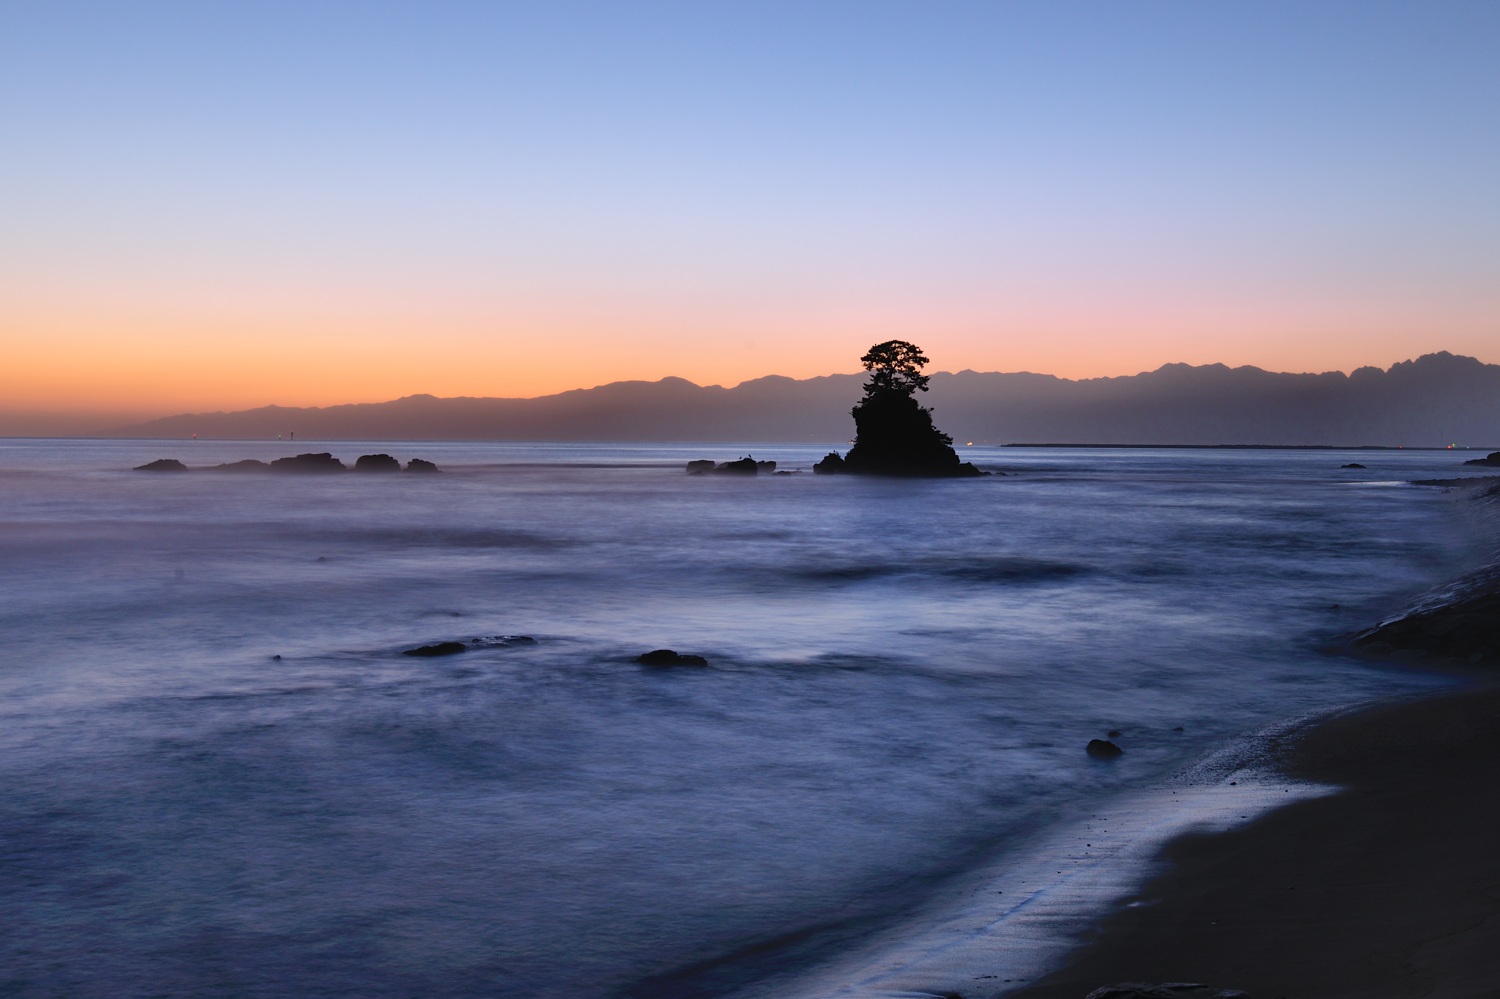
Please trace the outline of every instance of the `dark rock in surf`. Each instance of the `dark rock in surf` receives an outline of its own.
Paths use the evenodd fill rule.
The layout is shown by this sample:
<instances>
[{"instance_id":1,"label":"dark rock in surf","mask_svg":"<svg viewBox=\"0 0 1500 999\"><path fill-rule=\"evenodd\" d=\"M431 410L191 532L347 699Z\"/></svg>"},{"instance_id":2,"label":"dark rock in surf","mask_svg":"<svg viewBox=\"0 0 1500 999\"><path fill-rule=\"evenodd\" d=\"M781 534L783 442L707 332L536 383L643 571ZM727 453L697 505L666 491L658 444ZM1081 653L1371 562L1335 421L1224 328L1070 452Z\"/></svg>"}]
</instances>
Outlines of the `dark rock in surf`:
<instances>
[{"instance_id":1,"label":"dark rock in surf","mask_svg":"<svg viewBox=\"0 0 1500 999\"><path fill-rule=\"evenodd\" d=\"M637 656L637 662L644 665L661 667L672 666L708 666L707 660L703 657L696 655L683 655L669 649L659 649Z\"/></svg>"},{"instance_id":2,"label":"dark rock in surf","mask_svg":"<svg viewBox=\"0 0 1500 999\"><path fill-rule=\"evenodd\" d=\"M414 458L409 460L404 471L410 472L425 473L435 473L439 471L438 465L430 461L418 458Z\"/></svg>"},{"instance_id":3,"label":"dark rock in surf","mask_svg":"<svg viewBox=\"0 0 1500 999\"><path fill-rule=\"evenodd\" d=\"M450 641L404 650L402 654L407 656L422 657L435 657L452 655L464 652L468 647L465 643L454 641Z\"/></svg>"},{"instance_id":4,"label":"dark rock in surf","mask_svg":"<svg viewBox=\"0 0 1500 999\"><path fill-rule=\"evenodd\" d=\"M1484 458L1465 461L1463 465L1474 466L1500 466L1500 452L1492 452Z\"/></svg>"},{"instance_id":5,"label":"dark rock in surf","mask_svg":"<svg viewBox=\"0 0 1500 999\"><path fill-rule=\"evenodd\" d=\"M274 460L270 464L271 470L276 472L306 474L321 474L346 471L346 466L328 452L323 453L306 453Z\"/></svg>"},{"instance_id":6,"label":"dark rock in surf","mask_svg":"<svg viewBox=\"0 0 1500 999\"><path fill-rule=\"evenodd\" d=\"M189 468L183 463L176 459L163 458L155 460L133 468L137 471L158 472L186 472Z\"/></svg>"},{"instance_id":7,"label":"dark rock in surf","mask_svg":"<svg viewBox=\"0 0 1500 999\"><path fill-rule=\"evenodd\" d=\"M775 461L756 461L757 472L760 474L773 474L776 472L777 464Z\"/></svg>"},{"instance_id":8,"label":"dark rock in surf","mask_svg":"<svg viewBox=\"0 0 1500 999\"><path fill-rule=\"evenodd\" d=\"M836 452L831 452L813 466L814 474L840 474L846 471L843 458Z\"/></svg>"},{"instance_id":9,"label":"dark rock in surf","mask_svg":"<svg viewBox=\"0 0 1500 999\"><path fill-rule=\"evenodd\" d=\"M237 473L257 473L269 471L271 466L266 462L255 459L246 459L235 462L220 464L212 467L211 471Z\"/></svg>"},{"instance_id":10,"label":"dark rock in surf","mask_svg":"<svg viewBox=\"0 0 1500 999\"><path fill-rule=\"evenodd\" d=\"M759 465L753 457L746 457L741 459L720 464L714 470L716 474L757 475L759 471Z\"/></svg>"},{"instance_id":11,"label":"dark rock in surf","mask_svg":"<svg viewBox=\"0 0 1500 999\"><path fill-rule=\"evenodd\" d=\"M509 635L502 635L477 638L470 643L470 648L503 648L517 646L534 645L538 644L536 639L529 636Z\"/></svg>"},{"instance_id":12,"label":"dark rock in surf","mask_svg":"<svg viewBox=\"0 0 1500 999\"><path fill-rule=\"evenodd\" d=\"M354 470L360 472L398 472L402 470L400 462L389 454L379 453L359 456L354 466Z\"/></svg>"},{"instance_id":13,"label":"dark rock in surf","mask_svg":"<svg viewBox=\"0 0 1500 999\"><path fill-rule=\"evenodd\" d=\"M698 475L710 473L714 471L716 467L716 462L708 459L692 460L687 462L686 469L687 474L694 475Z\"/></svg>"},{"instance_id":14,"label":"dark rock in surf","mask_svg":"<svg viewBox=\"0 0 1500 999\"><path fill-rule=\"evenodd\" d=\"M1354 469L1359 470L1366 469L1365 465L1358 463L1349 463L1341 466L1341 468L1346 469Z\"/></svg>"},{"instance_id":15,"label":"dark rock in surf","mask_svg":"<svg viewBox=\"0 0 1500 999\"><path fill-rule=\"evenodd\" d=\"M1087 754L1093 758L1106 759L1116 758L1123 755L1123 750L1113 742L1096 738L1089 741L1086 747Z\"/></svg>"}]
</instances>

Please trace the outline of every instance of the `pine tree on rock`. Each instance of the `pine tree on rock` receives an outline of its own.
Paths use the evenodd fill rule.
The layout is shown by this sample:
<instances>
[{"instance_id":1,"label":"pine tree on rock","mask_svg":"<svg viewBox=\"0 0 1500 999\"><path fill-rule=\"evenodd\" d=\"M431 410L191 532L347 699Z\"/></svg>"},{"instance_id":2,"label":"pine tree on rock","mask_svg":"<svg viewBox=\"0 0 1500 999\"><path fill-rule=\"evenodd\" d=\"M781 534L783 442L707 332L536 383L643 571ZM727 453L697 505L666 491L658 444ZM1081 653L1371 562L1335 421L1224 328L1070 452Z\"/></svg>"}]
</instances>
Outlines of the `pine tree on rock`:
<instances>
[{"instance_id":1,"label":"pine tree on rock","mask_svg":"<svg viewBox=\"0 0 1500 999\"><path fill-rule=\"evenodd\" d=\"M843 471L860 474L932 477L958 477L984 474L968 463L960 463L949 436L936 429L929 409L918 404L914 394L927 391L928 377L920 372L929 360L916 345L896 339L872 346L860 361L871 376L864 386L864 396L851 410L856 424L856 440L844 461Z\"/></svg>"}]
</instances>

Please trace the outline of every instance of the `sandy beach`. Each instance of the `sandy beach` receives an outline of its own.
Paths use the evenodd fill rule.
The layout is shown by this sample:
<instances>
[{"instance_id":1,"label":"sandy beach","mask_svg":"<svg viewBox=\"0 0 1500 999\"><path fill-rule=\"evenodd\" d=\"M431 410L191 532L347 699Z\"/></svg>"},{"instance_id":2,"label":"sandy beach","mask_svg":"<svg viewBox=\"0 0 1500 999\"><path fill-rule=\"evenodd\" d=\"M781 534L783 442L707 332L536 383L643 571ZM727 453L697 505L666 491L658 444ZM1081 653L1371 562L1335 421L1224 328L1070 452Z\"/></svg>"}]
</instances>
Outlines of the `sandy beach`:
<instances>
[{"instance_id":1,"label":"sandy beach","mask_svg":"<svg viewBox=\"0 0 1500 999\"><path fill-rule=\"evenodd\" d=\"M1284 767L1290 776L1343 786L1339 794L1294 804L1224 834L1181 838L1165 851L1169 867L1100 927L1097 937L1076 952L1065 968L1019 994L1029 999L1083 997L1102 984L1196 982L1217 989L1239 989L1255 997L1453 997L1500 995L1500 850L1495 849L1500 808L1500 687L1486 686L1338 717L1306 732L1289 752Z\"/></svg>"}]
</instances>

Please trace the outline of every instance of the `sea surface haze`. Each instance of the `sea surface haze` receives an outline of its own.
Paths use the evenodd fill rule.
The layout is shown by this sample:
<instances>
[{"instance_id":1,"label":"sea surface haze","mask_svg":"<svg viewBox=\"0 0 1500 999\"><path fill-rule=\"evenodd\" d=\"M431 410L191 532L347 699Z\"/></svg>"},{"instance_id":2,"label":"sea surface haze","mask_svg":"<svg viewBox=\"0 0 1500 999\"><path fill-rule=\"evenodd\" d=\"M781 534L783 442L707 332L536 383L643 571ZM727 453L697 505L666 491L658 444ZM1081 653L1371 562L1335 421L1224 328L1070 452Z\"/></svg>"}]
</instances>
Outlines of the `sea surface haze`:
<instances>
[{"instance_id":1,"label":"sea surface haze","mask_svg":"<svg viewBox=\"0 0 1500 999\"><path fill-rule=\"evenodd\" d=\"M0 995L273 997L714 996L796 972L906 919L933 895L1045 829L1158 780L1234 737L1285 716L1439 682L1319 651L1461 566L1472 538L1452 498L1406 480L1461 472L1457 455L1443 452L965 449L964 457L1007 475L964 481L899 481L817 476L687 477L684 461L746 454L806 472L828 447L0 440ZM233 475L203 467L305 450L431 458L440 474ZM646 668L634 659L657 647L706 656L708 668ZM1083 745L1115 729L1126 755L1109 764L1088 758ZM402 650L443 641L478 642L460 655L419 659ZM130 472L155 457L180 457L191 474Z\"/></svg>"}]
</instances>

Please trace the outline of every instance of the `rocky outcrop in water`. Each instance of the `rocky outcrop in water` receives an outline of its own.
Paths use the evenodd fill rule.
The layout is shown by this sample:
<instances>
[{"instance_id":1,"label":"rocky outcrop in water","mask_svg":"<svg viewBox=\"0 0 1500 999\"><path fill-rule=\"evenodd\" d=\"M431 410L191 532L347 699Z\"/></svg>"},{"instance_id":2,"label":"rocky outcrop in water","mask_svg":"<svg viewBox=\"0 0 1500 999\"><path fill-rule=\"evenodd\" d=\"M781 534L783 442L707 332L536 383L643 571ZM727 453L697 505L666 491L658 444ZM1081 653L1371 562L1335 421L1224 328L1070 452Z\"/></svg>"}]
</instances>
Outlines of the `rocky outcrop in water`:
<instances>
[{"instance_id":1,"label":"rocky outcrop in water","mask_svg":"<svg viewBox=\"0 0 1500 999\"><path fill-rule=\"evenodd\" d=\"M708 666L707 660L702 656L687 654L681 654L669 649L658 649L637 656L637 662L644 665L660 667L681 666Z\"/></svg>"},{"instance_id":2,"label":"rocky outcrop in water","mask_svg":"<svg viewBox=\"0 0 1500 999\"><path fill-rule=\"evenodd\" d=\"M1470 466L1483 466L1500 467L1500 452L1492 452L1484 458L1465 461L1464 464Z\"/></svg>"},{"instance_id":3,"label":"rocky outcrop in water","mask_svg":"<svg viewBox=\"0 0 1500 999\"><path fill-rule=\"evenodd\" d=\"M346 466L327 452L321 453L307 453L276 459L270 463L270 470L281 473L314 474L323 474L346 471Z\"/></svg>"},{"instance_id":4,"label":"rocky outcrop in water","mask_svg":"<svg viewBox=\"0 0 1500 999\"><path fill-rule=\"evenodd\" d=\"M458 654L465 651L469 648L465 643L457 641L448 641L412 648L403 651L402 655L417 657L437 657Z\"/></svg>"},{"instance_id":5,"label":"rocky outcrop in water","mask_svg":"<svg viewBox=\"0 0 1500 999\"><path fill-rule=\"evenodd\" d=\"M152 472L188 472L187 466L177 459L162 458L137 466L132 470Z\"/></svg>"},{"instance_id":6,"label":"rocky outcrop in water","mask_svg":"<svg viewBox=\"0 0 1500 999\"><path fill-rule=\"evenodd\" d=\"M430 461L418 458L413 458L408 463L405 470L408 472L425 473L435 473L439 471L438 465Z\"/></svg>"},{"instance_id":7,"label":"rocky outcrop in water","mask_svg":"<svg viewBox=\"0 0 1500 999\"><path fill-rule=\"evenodd\" d=\"M1123 750L1112 741L1094 738L1090 740L1086 747L1086 753L1093 758L1108 759L1116 758L1123 755Z\"/></svg>"},{"instance_id":8,"label":"rocky outcrop in water","mask_svg":"<svg viewBox=\"0 0 1500 999\"><path fill-rule=\"evenodd\" d=\"M361 455L355 462L354 471L361 472L400 472L402 468L400 462L389 454L378 453L374 454Z\"/></svg>"}]
</instances>

